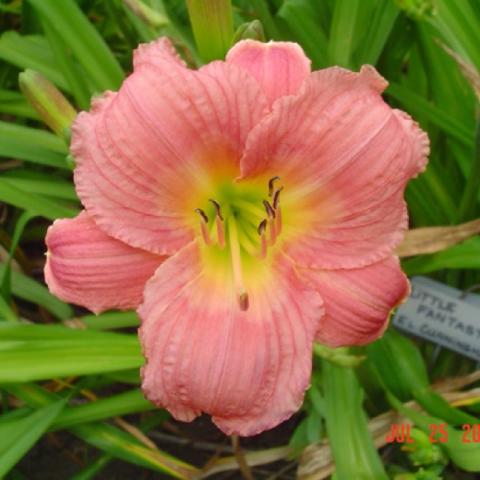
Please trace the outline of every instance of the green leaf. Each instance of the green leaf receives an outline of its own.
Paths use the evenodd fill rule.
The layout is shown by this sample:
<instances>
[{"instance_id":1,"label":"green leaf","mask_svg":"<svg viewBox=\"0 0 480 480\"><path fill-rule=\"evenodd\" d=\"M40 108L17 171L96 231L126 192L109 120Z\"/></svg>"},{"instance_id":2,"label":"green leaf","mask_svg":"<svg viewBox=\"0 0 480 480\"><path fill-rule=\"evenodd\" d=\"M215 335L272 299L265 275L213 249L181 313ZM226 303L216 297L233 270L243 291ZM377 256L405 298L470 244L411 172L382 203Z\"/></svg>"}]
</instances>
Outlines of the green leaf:
<instances>
[{"instance_id":1,"label":"green leaf","mask_svg":"<svg viewBox=\"0 0 480 480\"><path fill-rule=\"evenodd\" d=\"M84 330L74 330L59 326L46 326L3 323L0 327L0 383L11 382L24 382L64 376L93 374L140 367L144 362L137 337L130 335Z\"/></svg>"},{"instance_id":2,"label":"green leaf","mask_svg":"<svg viewBox=\"0 0 480 480\"><path fill-rule=\"evenodd\" d=\"M91 423L71 427L70 431L90 444L117 458L160 472L165 472L177 478L188 479L199 473L198 469L164 452L148 448L133 436L110 425L101 423ZM7 391L20 398L28 404L34 407L42 406L53 401L58 397L33 384L8 386Z\"/></svg>"},{"instance_id":3,"label":"green leaf","mask_svg":"<svg viewBox=\"0 0 480 480\"><path fill-rule=\"evenodd\" d=\"M441 418L446 421L453 424L474 423L478 420L469 414L450 406L446 400L431 389L425 364L422 356L411 340L399 333L394 329L389 329L383 337L367 347L368 358L371 363L371 367L377 374L381 382L388 391L392 392L403 400L408 400L412 395L421 406L431 414Z\"/></svg>"},{"instance_id":4,"label":"green leaf","mask_svg":"<svg viewBox=\"0 0 480 480\"><path fill-rule=\"evenodd\" d=\"M411 91L407 88L395 83L391 83L387 89L386 93L402 103L409 112L422 114L434 125L441 129L446 133L470 148L474 145L474 132L455 120L449 113L444 111L432 104L424 97Z\"/></svg>"},{"instance_id":5,"label":"green leaf","mask_svg":"<svg viewBox=\"0 0 480 480\"><path fill-rule=\"evenodd\" d=\"M72 183L61 178L49 174L33 171L24 167L24 169L14 169L5 171L0 174L0 178L8 179L9 184L16 188L25 192L30 192L44 197L55 198L66 200L73 202L78 202L78 198Z\"/></svg>"},{"instance_id":6,"label":"green leaf","mask_svg":"<svg viewBox=\"0 0 480 480\"><path fill-rule=\"evenodd\" d=\"M139 442L130 435L108 424L97 424L93 425L85 424L73 428L72 431L88 443L118 458L157 471L169 473L173 477L183 479L190 478L199 471L195 468L159 450L153 450L145 446Z\"/></svg>"},{"instance_id":7,"label":"green leaf","mask_svg":"<svg viewBox=\"0 0 480 480\"><path fill-rule=\"evenodd\" d=\"M352 57L354 46L354 36L357 25L357 17L362 6L360 0L335 0L334 5L332 22L330 28L330 34L328 46L328 51L330 63L332 64L350 68L353 66Z\"/></svg>"},{"instance_id":8,"label":"green leaf","mask_svg":"<svg viewBox=\"0 0 480 480\"><path fill-rule=\"evenodd\" d=\"M48 43L44 37L39 35L23 36L14 31L6 31L0 38L0 58L19 67L22 70L30 68L42 73L56 85L65 91L69 91L68 85L63 75L59 72L57 63Z\"/></svg>"},{"instance_id":9,"label":"green leaf","mask_svg":"<svg viewBox=\"0 0 480 480\"><path fill-rule=\"evenodd\" d=\"M364 38L358 47L355 52L356 66L367 64L375 65L379 58L393 29L394 24L398 17L399 11L395 4L392 0L380 0L376 2L374 12Z\"/></svg>"},{"instance_id":10,"label":"green leaf","mask_svg":"<svg viewBox=\"0 0 480 480\"><path fill-rule=\"evenodd\" d=\"M90 480L96 478L101 478L97 476L110 462L113 458L112 456L107 454L103 454L95 460L85 467L79 472L72 476L70 480Z\"/></svg>"},{"instance_id":11,"label":"green leaf","mask_svg":"<svg viewBox=\"0 0 480 480\"><path fill-rule=\"evenodd\" d=\"M17 322L18 320L17 315L14 313L9 304L5 299L0 292L0 321L2 321Z\"/></svg>"},{"instance_id":12,"label":"green leaf","mask_svg":"<svg viewBox=\"0 0 480 480\"><path fill-rule=\"evenodd\" d=\"M420 256L402 262L402 266L405 272L409 275L416 275L429 273L444 269L480 269L480 237L477 236L469 239L462 243L446 249L436 254Z\"/></svg>"},{"instance_id":13,"label":"green leaf","mask_svg":"<svg viewBox=\"0 0 480 480\"><path fill-rule=\"evenodd\" d=\"M14 232L12 238L9 253L5 267L0 274L0 296L1 294L6 301L10 300L11 284L11 261L14 255L24 230L27 224L35 216L28 212L23 212L18 219L15 224Z\"/></svg>"},{"instance_id":14,"label":"green leaf","mask_svg":"<svg viewBox=\"0 0 480 480\"><path fill-rule=\"evenodd\" d=\"M0 423L0 477L2 478L22 457L35 443L39 439L62 410L65 404L65 400L60 400L39 409L27 417Z\"/></svg>"},{"instance_id":15,"label":"green leaf","mask_svg":"<svg viewBox=\"0 0 480 480\"><path fill-rule=\"evenodd\" d=\"M3 89L0 89L0 113L18 116L38 120L38 115L35 111L26 101L22 94L17 92Z\"/></svg>"},{"instance_id":16,"label":"green leaf","mask_svg":"<svg viewBox=\"0 0 480 480\"><path fill-rule=\"evenodd\" d=\"M60 2L56 0L28 0L41 17L42 22L46 22L57 32L59 37L73 52L85 70L99 92L110 89L118 89L124 77L121 67L102 37L89 21L74 0L64 0Z\"/></svg>"},{"instance_id":17,"label":"green leaf","mask_svg":"<svg viewBox=\"0 0 480 480\"><path fill-rule=\"evenodd\" d=\"M268 3L266 0L250 0L251 7L254 9L255 15L261 22L264 28L266 35L269 39L275 39L275 40L280 38L280 33L270 11Z\"/></svg>"},{"instance_id":18,"label":"green leaf","mask_svg":"<svg viewBox=\"0 0 480 480\"><path fill-rule=\"evenodd\" d=\"M478 199L480 188L480 119L477 123L474 153L474 157L471 166L464 191L461 199L457 219L461 222L470 219L474 216Z\"/></svg>"},{"instance_id":19,"label":"green leaf","mask_svg":"<svg viewBox=\"0 0 480 480\"><path fill-rule=\"evenodd\" d=\"M11 270L11 287L13 295L24 300L28 301L43 307L49 311L59 319L65 320L73 316L73 309L69 306L52 295L44 285L25 275L15 270ZM2 276L5 268L6 268L4 264L0 264L0 276Z\"/></svg>"},{"instance_id":20,"label":"green leaf","mask_svg":"<svg viewBox=\"0 0 480 480\"><path fill-rule=\"evenodd\" d=\"M62 169L70 169L65 159L68 153L68 147L64 141L52 133L42 130L0 121L0 156L33 162L42 165L50 166Z\"/></svg>"},{"instance_id":21,"label":"green leaf","mask_svg":"<svg viewBox=\"0 0 480 480\"><path fill-rule=\"evenodd\" d=\"M54 201L47 198L24 191L17 188L5 177L0 177L0 200L6 203L29 211L33 214L52 220L65 217L74 217L79 211L76 209L61 205L58 201Z\"/></svg>"},{"instance_id":22,"label":"green leaf","mask_svg":"<svg viewBox=\"0 0 480 480\"><path fill-rule=\"evenodd\" d=\"M480 16L479 11L472 8L468 1L456 2L449 0L436 0L433 15L428 19L442 36L445 41L466 60L475 66L480 72L480 51L478 47L478 33L480 30Z\"/></svg>"},{"instance_id":23,"label":"green leaf","mask_svg":"<svg viewBox=\"0 0 480 480\"><path fill-rule=\"evenodd\" d=\"M156 408L152 403L146 400L142 392L138 389L129 391L76 406L66 407L58 417L52 424L50 430L64 429L76 425L93 422L119 416L148 411Z\"/></svg>"},{"instance_id":24,"label":"green leaf","mask_svg":"<svg viewBox=\"0 0 480 480\"><path fill-rule=\"evenodd\" d=\"M226 53L231 45L233 37L233 24L231 0L187 0L189 16L196 42L200 55L205 62L224 58Z\"/></svg>"},{"instance_id":25,"label":"green leaf","mask_svg":"<svg viewBox=\"0 0 480 480\"><path fill-rule=\"evenodd\" d=\"M90 99L95 90L84 70L73 57L68 45L63 42L61 37L48 21L43 21L42 24L45 34L60 70L63 74L71 90L73 96L78 106L83 110L87 110L90 105Z\"/></svg>"},{"instance_id":26,"label":"green leaf","mask_svg":"<svg viewBox=\"0 0 480 480\"><path fill-rule=\"evenodd\" d=\"M329 63L327 52L328 44L327 36L322 28L321 21L317 6L307 0L286 0L278 11L277 16L284 20L288 27L295 36L297 41L300 43L311 60L315 69L326 67Z\"/></svg>"}]
</instances>

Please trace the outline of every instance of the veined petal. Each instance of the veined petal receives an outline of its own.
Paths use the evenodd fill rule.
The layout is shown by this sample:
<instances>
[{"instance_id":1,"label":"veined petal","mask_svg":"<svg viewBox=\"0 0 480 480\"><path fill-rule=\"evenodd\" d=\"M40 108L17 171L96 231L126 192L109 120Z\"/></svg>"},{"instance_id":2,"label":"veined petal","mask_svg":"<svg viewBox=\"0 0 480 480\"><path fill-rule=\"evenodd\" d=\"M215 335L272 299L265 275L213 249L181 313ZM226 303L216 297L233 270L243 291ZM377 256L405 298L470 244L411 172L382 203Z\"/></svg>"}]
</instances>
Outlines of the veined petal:
<instances>
[{"instance_id":1,"label":"veined petal","mask_svg":"<svg viewBox=\"0 0 480 480\"><path fill-rule=\"evenodd\" d=\"M428 138L406 114L392 109L379 96L386 83L372 67L363 67L359 74L335 67L312 73L298 96L282 98L275 103L272 114L255 127L248 139L246 153L242 160L242 179L279 175L285 187L282 197L283 204L291 202L292 238L287 247L288 254L302 265L314 268L353 268L369 264L387 257L400 242L407 224L407 215L403 195L406 182L424 169L429 149Z\"/></svg>"},{"instance_id":2,"label":"veined petal","mask_svg":"<svg viewBox=\"0 0 480 480\"><path fill-rule=\"evenodd\" d=\"M138 68L143 64L159 65L162 66L165 61L170 61L180 66L185 66L185 62L181 59L171 41L168 37L162 37L149 43L140 44L134 52L133 57L133 62L134 68Z\"/></svg>"},{"instance_id":3,"label":"veined petal","mask_svg":"<svg viewBox=\"0 0 480 480\"><path fill-rule=\"evenodd\" d=\"M249 72L259 83L266 93L270 103L283 96L296 94L309 75L311 62L298 44L289 42L271 42L267 43L251 40L244 40L236 44L228 53L226 59L227 63L236 65Z\"/></svg>"},{"instance_id":4,"label":"veined petal","mask_svg":"<svg viewBox=\"0 0 480 480\"><path fill-rule=\"evenodd\" d=\"M266 97L254 79L240 68L222 63L215 66L216 76L207 72L187 70L169 53L163 42L159 41L142 47L135 60L135 71L123 84L118 93L108 93L93 103L91 112L81 112L73 125L72 151L76 159L75 182L79 197L89 213L106 233L133 246L161 254L171 254L193 239L192 220L197 227L197 218L193 212L200 192L208 190L213 176L227 175L231 178L238 175L239 160L249 131L268 110Z\"/></svg>"},{"instance_id":5,"label":"veined petal","mask_svg":"<svg viewBox=\"0 0 480 480\"><path fill-rule=\"evenodd\" d=\"M325 315L321 320L317 335L317 340L331 347L335 347L367 344L381 336L388 325L388 321L391 311L403 301L410 293L409 282L400 267L398 259L393 256L387 259L368 266L356 269L334 270L302 270L302 274L306 276L318 290L324 300L325 306Z\"/></svg>"},{"instance_id":6,"label":"veined petal","mask_svg":"<svg viewBox=\"0 0 480 480\"><path fill-rule=\"evenodd\" d=\"M147 397L158 405L166 408L179 420L190 421L203 411L212 415L215 423L227 434L252 435L273 427L293 414L300 406L310 378L312 341L323 312L322 300L318 294L301 281L286 258L279 257L272 268L269 281L249 291L249 308L245 312L241 310L229 276L229 268L207 271L202 260L202 250L193 242L165 262L147 284L144 302L138 310L142 321L140 336L147 363L143 369L143 389Z\"/></svg>"},{"instance_id":7,"label":"veined petal","mask_svg":"<svg viewBox=\"0 0 480 480\"><path fill-rule=\"evenodd\" d=\"M51 292L65 301L83 306L97 313L109 309L134 309L141 303L145 284L165 258L127 245L108 236L99 229L84 210L74 219L57 220L48 230L46 240L48 250L45 271L45 280Z\"/></svg>"}]
</instances>

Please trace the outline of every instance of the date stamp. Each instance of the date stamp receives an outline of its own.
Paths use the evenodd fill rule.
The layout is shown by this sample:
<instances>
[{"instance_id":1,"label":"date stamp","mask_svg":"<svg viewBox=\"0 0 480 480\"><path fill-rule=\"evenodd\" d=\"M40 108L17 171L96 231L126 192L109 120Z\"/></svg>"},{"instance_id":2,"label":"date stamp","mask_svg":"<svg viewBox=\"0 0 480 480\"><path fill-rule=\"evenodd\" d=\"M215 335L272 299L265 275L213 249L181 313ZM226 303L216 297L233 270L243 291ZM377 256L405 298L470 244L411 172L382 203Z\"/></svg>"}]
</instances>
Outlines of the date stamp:
<instances>
[{"instance_id":1,"label":"date stamp","mask_svg":"<svg viewBox=\"0 0 480 480\"><path fill-rule=\"evenodd\" d=\"M386 443L410 444L414 443L411 433L412 424L407 423L395 423L391 425L390 429L387 433L385 439ZM441 443L447 443L449 435L447 423L441 423L437 424L429 424L429 441L436 444ZM464 424L460 427L463 432L462 437L462 443L480 443L480 424Z\"/></svg>"}]
</instances>

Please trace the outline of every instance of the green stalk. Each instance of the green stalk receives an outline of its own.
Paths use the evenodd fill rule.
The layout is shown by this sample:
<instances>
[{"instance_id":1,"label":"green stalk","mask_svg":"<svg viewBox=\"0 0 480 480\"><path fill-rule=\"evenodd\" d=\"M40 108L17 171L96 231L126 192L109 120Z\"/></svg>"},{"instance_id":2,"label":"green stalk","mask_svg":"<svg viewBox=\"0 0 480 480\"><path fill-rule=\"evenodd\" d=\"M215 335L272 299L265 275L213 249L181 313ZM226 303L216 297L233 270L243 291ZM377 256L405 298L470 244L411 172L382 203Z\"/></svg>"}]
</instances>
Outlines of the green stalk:
<instances>
[{"instance_id":1,"label":"green stalk","mask_svg":"<svg viewBox=\"0 0 480 480\"><path fill-rule=\"evenodd\" d=\"M354 479L363 480L371 479L384 480L388 479L377 451L374 445L368 429L366 414L362 406L363 398L363 393L353 369L339 366L327 361L322 361L323 381L326 410L326 421L329 440L336 466L335 476L336 480L350 480Z\"/></svg>"}]
</instances>

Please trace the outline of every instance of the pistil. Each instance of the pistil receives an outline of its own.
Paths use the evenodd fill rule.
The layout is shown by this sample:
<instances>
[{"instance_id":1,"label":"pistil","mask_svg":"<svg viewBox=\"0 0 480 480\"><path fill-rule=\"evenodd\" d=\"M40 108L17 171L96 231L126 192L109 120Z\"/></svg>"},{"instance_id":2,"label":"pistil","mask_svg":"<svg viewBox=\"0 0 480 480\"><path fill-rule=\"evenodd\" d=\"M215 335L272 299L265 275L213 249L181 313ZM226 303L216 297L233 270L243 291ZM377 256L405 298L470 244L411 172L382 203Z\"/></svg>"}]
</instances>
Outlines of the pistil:
<instances>
[{"instance_id":1,"label":"pistil","mask_svg":"<svg viewBox=\"0 0 480 480\"><path fill-rule=\"evenodd\" d=\"M244 285L242 267L240 246L238 236L237 226L235 217L233 215L228 218L229 242L233 277L235 290L236 290L240 308L242 311L246 311L249 306L249 300L247 292Z\"/></svg>"}]
</instances>

